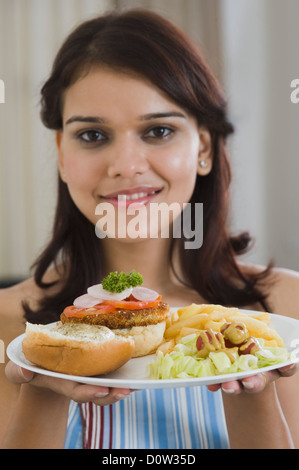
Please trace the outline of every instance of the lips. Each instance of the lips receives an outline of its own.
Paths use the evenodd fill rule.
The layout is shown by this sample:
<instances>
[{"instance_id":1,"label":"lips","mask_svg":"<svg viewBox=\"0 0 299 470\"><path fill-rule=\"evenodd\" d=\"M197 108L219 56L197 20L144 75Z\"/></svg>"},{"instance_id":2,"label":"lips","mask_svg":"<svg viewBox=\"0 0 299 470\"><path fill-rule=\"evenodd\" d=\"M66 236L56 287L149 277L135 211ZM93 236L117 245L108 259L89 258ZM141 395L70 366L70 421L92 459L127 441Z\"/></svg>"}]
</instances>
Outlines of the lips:
<instances>
[{"instance_id":1,"label":"lips","mask_svg":"<svg viewBox=\"0 0 299 470\"><path fill-rule=\"evenodd\" d=\"M132 188L122 189L112 193L107 194L104 196L100 196L108 202L119 207L127 207L131 204L139 204L144 205L150 202L163 188L159 187L149 186L140 186Z\"/></svg>"}]
</instances>

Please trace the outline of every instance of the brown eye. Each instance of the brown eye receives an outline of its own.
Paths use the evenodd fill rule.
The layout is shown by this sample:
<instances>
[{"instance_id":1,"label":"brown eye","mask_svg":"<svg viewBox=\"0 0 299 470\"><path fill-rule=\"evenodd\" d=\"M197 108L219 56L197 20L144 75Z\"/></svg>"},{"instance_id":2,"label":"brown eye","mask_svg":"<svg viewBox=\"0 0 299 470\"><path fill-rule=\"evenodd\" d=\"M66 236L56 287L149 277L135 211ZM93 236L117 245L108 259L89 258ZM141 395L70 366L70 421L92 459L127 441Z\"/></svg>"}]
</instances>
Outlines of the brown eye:
<instances>
[{"instance_id":1,"label":"brown eye","mask_svg":"<svg viewBox=\"0 0 299 470\"><path fill-rule=\"evenodd\" d=\"M95 130L89 130L84 132L83 132L78 136L80 140L84 142L85 143L96 143L105 140L105 136L99 131Z\"/></svg>"},{"instance_id":2,"label":"brown eye","mask_svg":"<svg viewBox=\"0 0 299 470\"><path fill-rule=\"evenodd\" d=\"M162 139L167 137L174 132L173 130L167 127L159 126L156 127L151 129L146 135L146 137L156 138L158 139Z\"/></svg>"}]
</instances>

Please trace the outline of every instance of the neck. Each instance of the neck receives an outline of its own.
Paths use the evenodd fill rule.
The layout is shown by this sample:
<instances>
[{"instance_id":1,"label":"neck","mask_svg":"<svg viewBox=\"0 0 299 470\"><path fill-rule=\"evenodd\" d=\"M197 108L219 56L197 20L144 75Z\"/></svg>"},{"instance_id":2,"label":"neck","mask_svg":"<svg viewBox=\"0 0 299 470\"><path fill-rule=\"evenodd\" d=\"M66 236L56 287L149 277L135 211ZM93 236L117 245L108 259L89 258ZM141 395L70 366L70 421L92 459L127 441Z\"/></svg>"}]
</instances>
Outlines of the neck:
<instances>
[{"instance_id":1,"label":"neck","mask_svg":"<svg viewBox=\"0 0 299 470\"><path fill-rule=\"evenodd\" d=\"M149 288L160 291L166 288L171 282L172 276L170 270L170 245L171 239L161 239L157 240L143 239L132 243L128 242L124 248L126 242L115 239L106 238L101 240L104 256L104 276L113 271L120 271L129 272L133 269L142 274L144 281L144 285Z\"/></svg>"}]
</instances>

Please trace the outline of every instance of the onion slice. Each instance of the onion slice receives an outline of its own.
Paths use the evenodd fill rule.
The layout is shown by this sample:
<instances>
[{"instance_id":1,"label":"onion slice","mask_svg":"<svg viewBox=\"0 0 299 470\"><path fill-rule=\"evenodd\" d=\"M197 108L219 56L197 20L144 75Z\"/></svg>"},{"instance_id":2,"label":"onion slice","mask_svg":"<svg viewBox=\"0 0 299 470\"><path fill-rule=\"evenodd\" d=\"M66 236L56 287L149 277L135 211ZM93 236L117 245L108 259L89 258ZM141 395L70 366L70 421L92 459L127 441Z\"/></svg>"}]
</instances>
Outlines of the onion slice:
<instances>
[{"instance_id":1,"label":"onion slice","mask_svg":"<svg viewBox=\"0 0 299 470\"><path fill-rule=\"evenodd\" d=\"M120 293L113 293L103 289L102 284L98 284L92 286L87 289L87 294L82 295L74 300L73 305L79 308L91 308L96 305L103 302L105 300L113 300L120 301L125 299L132 294L134 298L140 301L153 301L157 299L159 295L156 291L141 286L131 287L124 290Z\"/></svg>"},{"instance_id":2,"label":"onion slice","mask_svg":"<svg viewBox=\"0 0 299 470\"><path fill-rule=\"evenodd\" d=\"M108 290L103 289L102 284L98 284L88 288L87 291L90 296L103 300L123 300L131 295L133 288L131 287L126 289L119 293L112 292L106 291Z\"/></svg>"},{"instance_id":3,"label":"onion slice","mask_svg":"<svg viewBox=\"0 0 299 470\"><path fill-rule=\"evenodd\" d=\"M98 298L93 297L88 294L85 294L78 297L74 300L73 305L79 308L90 308L102 302L102 300Z\"/></svg>"},{"instance_id":4,"label":"onion slice","mask_svg":"<svg viewBox=\"0 0 299 470\"><path fill-rule=\"evenodd\" d=\"M156 300L159 295L156 291L149 289L145 287L139 286L137 286L132 289L132 294L137 300L144 301L152 301Z\"/></svg>"}]
</instances>

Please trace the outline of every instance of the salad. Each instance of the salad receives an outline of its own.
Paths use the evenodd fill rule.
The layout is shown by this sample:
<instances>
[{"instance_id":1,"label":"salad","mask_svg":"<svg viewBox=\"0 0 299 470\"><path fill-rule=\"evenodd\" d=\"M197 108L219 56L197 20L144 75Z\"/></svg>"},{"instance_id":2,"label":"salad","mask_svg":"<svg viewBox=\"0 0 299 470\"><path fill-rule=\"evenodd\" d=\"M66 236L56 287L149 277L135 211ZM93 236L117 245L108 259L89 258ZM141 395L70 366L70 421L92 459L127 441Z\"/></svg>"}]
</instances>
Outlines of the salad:
<instances>
[{"instance_id":1,"label":"salad","mask_svg":"<svg viewBox=\"0 0 299 470\"><path fill-rule=\"evenodd\" d=\"M165 379L194 378L236 373L253 370L282 363L289 359L289 354L287 350L284 346L269 346L267 342L264 338L257 338L250 336L245 324L239 321L233 321L222 325L220 331L216 332L210 328L181 337L176 343L171 350L165 353L161 350L157 351L156 359L149 366L149 374L151 379Z\"/></svg>"},{"instance_id":2,"label":"salad","mask_svg":"<svg viewBox=\"0 0 299 470\"><path fill-rule=\"evenodd\" d=\"M253 370L285 362L289 359L289 354L286 348L280 347L265 347L263 339L256 339L262 348L253 355L251 354L240 355L236 350L232 354L236 357L233 362L226 353L222 351L210 352L207 358L202 358L198 357L198 351L196 347L197 335L192 334L181 339L172 352L168 353L164 355L162 351L158 351L156 358L149 366L151 379L173 379L210 376L240 372Z\"/></svg>"}]
</instances>

